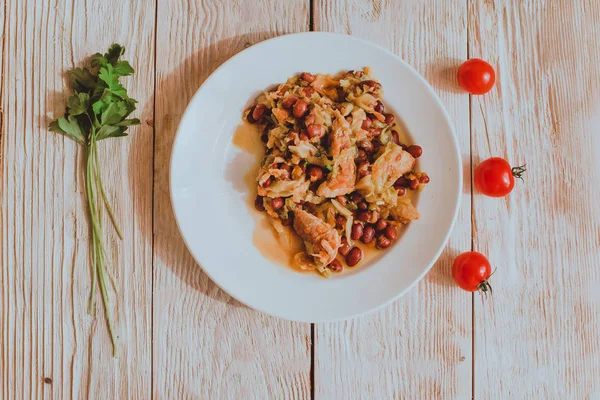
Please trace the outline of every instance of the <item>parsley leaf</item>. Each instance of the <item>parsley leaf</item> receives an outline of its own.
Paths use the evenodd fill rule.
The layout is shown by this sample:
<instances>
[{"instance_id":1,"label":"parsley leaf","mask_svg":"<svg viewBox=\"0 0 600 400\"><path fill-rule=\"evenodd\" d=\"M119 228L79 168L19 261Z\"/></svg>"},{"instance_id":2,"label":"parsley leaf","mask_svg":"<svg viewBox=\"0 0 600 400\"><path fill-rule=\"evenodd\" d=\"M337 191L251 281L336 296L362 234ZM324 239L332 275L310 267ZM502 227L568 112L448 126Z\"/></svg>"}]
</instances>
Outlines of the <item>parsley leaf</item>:
<instances>
[{"instance_id":1,"label":"parsley leaf","mask_svg":"<svg viewBox=\"0 0 600 400\"><path fill-rule=\"evenodd\" d=\"M134 73L134 69L131 66L127 61L119 61L115 66L115 72L121 76L126 76L130 75Z\"/></svg>"},{"instance_id":2,"label":"parsley leaf","mask_svg":"<svg viewBox=\"0 0 600 400\"><path fill-rule=\"evenodd\" d=\"M100 67L98 78L105 82L107 86L109 91L113 94L122 98L127 98L127 92L123 85L119 83L119 74L115 72L115 70L111 63L105 66L107 67Z\"/></svg>"},{"instance_id":3,"label":"parsley leaf","mask_svg":"<svg viewBox=\"0 0 600 400\"><path fill-rule=\"evenodd\" d=\"M131 118L133 119L126 119L114 125L124 127L134 125L138 125L140 124L140 120L136 118Z\"/></svg>"},{"instance_id":4,"label":"parsley leaf","mask_svg":"<svg viewBox=\"0 0 600 400\"><path fill-rule=\"evenodd\" d=\"M121 131L121 128L117 126L109 125L105 125L100 128L100 129L97 134L96 140L102 140L111 137L123 136L127 136L127 134Z\"/></svg>"},{"instance_id":5,"label":"parsley leaf","mask_svg":"<svg viewBox=\"0 0 600 400\"><path fill-rule=\"evenodd\" d=\"M70 115L74 116L86 113L89 106L89 95L86 93L77 93L69 97L67 105Z\"/></svg>"},{"instance_id":6,"label":"parsley leaf","mask_svg":"<svg viewBox=\"0 0 600 400\"><path fill-rule=\"evenodd\" d=\"M88 91L96 86L97 78L92 75L90 71L86 68L76 68L71 71L68 74L73 81L73 89L79 92Z\"/></svg>"},{"instance_id":7,"label":"parsley leaf","mask_svg":"<svg viewBox=\"0 0 600 400\"><path fill-rule=\"evenodd\" d=\"M111 64L114 66L118 61L120 57L120 56L124 54L125 48L122 46L118 44L113 44L105 55L106 60Z\"/></svg>"},{"instance_id":8,"label":"parsley leaf","mask_svg":"<svg viewBox=\"0 0 600 400\"><path fill-rule=\"evenodd\" d=\"M109 125L117 123L121 121L127 113L127 109L124 101L119 101L114 103L109 104L107 108L102 112L101 117L101 125Z\"/></svg>"},{"instance_id":9,"label":"parsley leaf","mask_svg":"<svg viewBox=\"0 0 600 400\"><path fill-rule=\"evenodd\" d=\"M70 115L66 118L62 117L55 121L50 124L50 130L56 132L61 133L72 138L81 144L85 144L85 138L75 117Z\"/></svg>"}]
</instances>

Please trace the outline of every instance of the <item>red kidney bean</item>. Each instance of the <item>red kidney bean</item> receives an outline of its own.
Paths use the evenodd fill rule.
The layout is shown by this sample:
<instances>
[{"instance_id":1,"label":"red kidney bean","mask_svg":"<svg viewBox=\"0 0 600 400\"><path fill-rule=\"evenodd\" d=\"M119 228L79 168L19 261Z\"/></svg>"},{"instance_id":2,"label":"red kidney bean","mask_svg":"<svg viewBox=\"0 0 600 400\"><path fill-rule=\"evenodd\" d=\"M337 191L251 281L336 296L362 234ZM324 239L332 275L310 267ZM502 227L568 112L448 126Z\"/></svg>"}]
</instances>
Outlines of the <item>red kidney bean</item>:
<instances>
[{"instance_id":1,"label":"red kidney bean","mask_svg":"<svg viewBox=\"0 0 600 400\"><path fill-rule=\"evenodd\" d=\"M346 262L348 266L352 267L356 265L361 261L363 257L363 253L361 249L357 247L353 247L350 251L346 257Z\"/></svg>"},{"instance_id":2,"label":"red kidney bean","mask_svg":"<svg viewBox=\"0 0 600 400\"><path fill-rule=\"evenodd\" d=\"M428 175L424 175L420 177L419 180L420 183L426 184L430 182L430 179Z\"/></svg>"},{"instance_id":3,"label":"red kidney bean","mask_svg":"<svg viewBox=\"0 0 600 400\"><path fill-rule=\"evenodd\" d=\"M388 224L386 220L384 219L380 219L376 222L375 227L376 231L381 231L385 230L388 226Z\"/></svg>"},{"instance_id":4,"label":"red kidney bean","mask_svg":"<svg viewBox=\"0 0 600 400\"><path fill-rule=\"evenodd\" d=\"M299 118L303 117L307 111L308 109L308 103L303 100L299 100L294 104L293 109L293 113L294 117Z\"/></svg>"},{"instance_id":5,"label":"red kidney bean","mask_svg":"<svg viewBox=\"0 0 600 400\"><path fill-rule=\"evenodd\" d=\"M292 173L291 172L293 168L291 165L285 163L281 163L278 165L279 169L284 170L290 173Z\"/></svg>"},{"instance_id":6,"label":"red kidney bean","mask_svg":"<svg viewBox=\"0 0 600 400\"><path fill-rule=\"evenodd\" d=\"M342 240L341 245L338 250L339 254L343 255L341 256L347 256L351 249L351 247L348 243L346 237L343 237Z\"/></svg>"},{"instance_id":7,"label":"red kidney bean","mask_svg":"<svg viewBox=\"0 0 600 400\"><path fill-rule=\"evenodd\" d=\"M362 129L367 130L371 127L372 123L372 120L368 117L367 116L365 120L363 120L361 127Z\"/></svg>"},{"instance_id":8,"label":"red kidney bean","mask_svg":"<svg viewBox=\"0 0 600 400\"><path fill-rule=\"evenodd\" d=\"M361 210L367 210L368 208L368 204L366 202L362 201L358 203L358 209Z\"/></svg>"},{"instance_id":9,"label":"red kidney bean","mask_svg":"<svg viewBox=\"0 0 600 400\"><path fill-rule=\"evenodd\" d=\"M351 193L350 197L353 202L358 203L363 199L362 195L358 192L357 193L356 191Z\"/></svg>"},{"instance_id":10,"label":"red kidney bean","mask_svg":"<svg viewBox=\"0 0 600 400\"><path fill-rule=\"evenodd\" d=\"M276 211L282 208L284 204L284 200L282 198L278 197L273 199L272 198L271 205L274 211Z\"/></svg>"},{"instance_id":11,"label":"red kidney bean","mask_svg":"<svg viewBox=\"0 0 600 400\"><path fill-rule=\"evenodd\" d=\"M320 166L311 165L307 167L306 171L311 182L315 182L320 180L322 179L324 174L322 168L318 167Z\"/></svg>"},{"instance_id":12,"label":"red kidney bean","mask_svg":"<svg viewBox=\"0 0 600 400\"><path fill-rule=\"evenodd\" d=\"M323 125L317 124L312 124L307 127L307 133L310 138L317 137L321 137L325 134L325 130Z\"/></svg>"},{"instance_id":13,"label":"red kidney bean","mask_svg":"<svg viewBox=\"0 0 600 400\"><path fill-rule=\"evenodd\" d=\"M384 107L383 103L379 100L378 100L374 107L373 106L374 110L375 111L379 113L383 113L384 111Z\"/></svg>"},{"instance_id":14,"label":"red kidney bean","mask_svg":"<svg viewBox=\"0 0 600 400\"><path fill-rule=\"evenodd\" d=\"M392 114L387 114L385 117L385 123L389 125L390 125L394 122L395 118L396 117Z\"/></svg>"},{"instance_id":15,"label":"red kidney bean","mask_svg":"<svg viewBox=\"0 0 600 400\"><path fill-rule=\"evenodd\" d=\"M335 259L329 264L328 268L335 272L341 272L343 269L343 267L339 260Z\"/></svg>"},{"instance_id":16,"label":"red kidney bean","mask_svg":"<svg viewBox=\"0 0 600 400\"><path fill-rule=\"evenodd\" d=\"M309 83L312 83L316 78L314 75L308 72L302 72L300 76L301 79Z\"/></svg>"},{"instance_id":17,"label":"red kidney bean","mask_svg":"<svg viewBox=\"0 0 600 400\"><path fill-rule=\"evenodd\" d=\"M402 196L405 195L406 191L407 190L403 187L395 187L398 191L398 196Z\"/></svg>"},{"instance_id":18,"label":"red kidney bean","mask_svg":"<svg viewBox=\"0 0 600 400\"><path fill-rule=\"evenodd\" d=\"M344 216L340 215L339 215L335 217L336 228L343 228L345 227L346 219Z\"/></svg>"},{"instance_id":19,"label":"red kidney bean","mask_svg":"<svg viewBox=\"0 0 600 400\"><path fill-rule=\"evenodd\" d=\"M417 179L412 179L411 181L410 179L409 188L412 190L416 190L418 188L419 182Z\"/></svg>"},{"instance_id":20,"label":"red kidney bean","mask_svg":"<svg viewBox=\"0 0 600 400\"><path fill-rule=\"evenodd\" d=\"M306 116L305 121L305 125L308 126L314 123L316 119L316 117L314 113L310 113Z\"/></svg>"},{"instance_id":21,"label":"red kidney bean","mask_svg":"<svg viewBox=\"0 0 600 400\"><path fill-rule=\"evenodd\" d=\"M368 225L363 229L363 234L361 238L361 241L366 244L370 243L373 239L375 235L375 230L372 225Z\"/></svg>"},{"instance_id":22,"label":"red kidney bean","mask_svg":"<svg viewBox=\"0 0 600 400\"><path fill-rule=\"evenodd\" d=\"M258 211L265 211L265 209L263 201L263 197L259 196L257 196L254 203L255 207Z\"/></svg>"},{"instance_id":23,"label":"red kidney bean","mask_svg":"<svg viewBox=\"0 0 600 400\"><path fill-rule=\"evenodd\" d=\"M363 225L359 223L354 223L351 230L351 239L353 240L357 240L361 238L363 234Z\"/></svg>"},{"instance_id":24,"label":"red kidney bean","mask_svg":"<svg viewBox=\"0 0 600 400\"><path fill-rule=\"evenodd\" d=\"M266 106L263 104L259 104L255 106L252 112L252 116L254 120L259 121L262 117L266 109Z\"/></svg>"},{"instance_id":25,"label":"red kidney bean","mask_svg":"<svg viewBox=\"0 0 600 400\"><path fill-rule=\"evenodd\" d=\"M392 225L388 225L385 229L384 232L385 236L392 241L396 239L397 233L396 227Z\"/></svg>"},{"instance_id":26,"label":"red kidney bean","mask_svg":"<svg viewBox=\"0 0 600 400\"><path fill-rule=\"evenodd\" d=\"M298 98L295 96L288 96L290 97L286 97L282 102L282 105L285 109L289 109L290 108L297 102Z\"/></svg>"},{"instance_id":27,"label":"red kidney bean","mask_svg":"<svg viewBox=\"0 0 600 400\"><path fill-rule=\"evenodd\" d=\"M398 133L396 131L392 131L392 139L395 144L400 145L400 142Z\"/></svg>"},{"instance_id":28,"label":"red kidney bean","mask_svg":"<svg viewBox=\"0 0 600 400\"><path fill-rule=\"evenodd\" d=\"M254 110L254 108L251 108L248 113L246 117L246 119L249 123L253 124L257 122L256 121L253 117L252 115Z\"/></svg>"},{"instance_id":29,"label":"red kidney bean","mask_svg":"<svg viewBox=\"0 0 600 400\"><path fill-rule=\"evenodd\" d=\"M362 85L363 85L367 86L372 89L373 89L377 88L379 84L375 81L371 80L366 80L359 83Z\"/></svg>"},{"instance_id":30,"label":"red kidney bean","mask_svg":"<svg viewBox=\"0 0 600 400\"><path fill-rule=\"evenodd\" d=\"M263 133L261 136L261 140L263 143L267 143L268 141L268 135L267 133Z\"/></svg>"},{"instance_id":31,"label":"red kidney bean","mask_svg":"<svg viewBox=\"0 0 600 400\"><path fill-rule=\"evenodd\" d=\"M368 161L362 161L358 166L358 171L357 171L360 178L365 177L363 176L369 175L370 172L369 167L370 165Z\"/></svg>"},{"instance_id":32,"label":"red kidney bean","mask_svg":"<svg viewBox=\"0 0 600 400\"><path fill-rule=\"evenodd\" d=\"M358 219L363 222L367 222L371 217L372 213L371 213L368 211L361 211L358 215Z\"/></svg>"},{"instance_id":33,"label":"red kidney bean","mask_svg":"<svg viewBox=\"0 0 600 400\"><path fill-rule=\"evenodd\" d=\"M422 154L423 151L421 146L415 145L410 145L406 151L410 153L414 158L419 158Z\"/></svg>"},{"instance_id":34,"label":"red kidney bean","mask_svg":"<svg viewBox=\"0 0 600 400\"><path fill-rule=\"evenodd\" d=\"M308 141L309 139L308 135L304 131L300 133L299 138L302 141Z\"/></svg>"},{"instance_id":35,"label":"red kidney bean","mask_svg":"<svg viewBox=\"0 0 600 400\"><path fill-rule=\"evenodd\" d=\"M391 240L384 235L382 234L381 234L377 236L376 243L376 247L379 249L383 249L389 247L391 244Z\"/></svg>"},{"instance_id":36,"label":"red kidney bean","mask_svg":"<svg viewBox=\"0 0 600 400\"><path fill-rule=\"evenodd\" d=\"M272 180L270 176L269 178L268 178L263 182L262 187L264 187L265 188L270 186L272 182Z\"/></svg>"},{"instance_id":37,"label":"red kidney bean","mask_svg":"<svg viewBox=\"0 0 600 400\"><path fill-rule=\"evenodd\" d=\"M394 184L394 186L404 187L408 187L410 182L411 181L403 177L399 177Z\"/></svg>"}]
</instances>

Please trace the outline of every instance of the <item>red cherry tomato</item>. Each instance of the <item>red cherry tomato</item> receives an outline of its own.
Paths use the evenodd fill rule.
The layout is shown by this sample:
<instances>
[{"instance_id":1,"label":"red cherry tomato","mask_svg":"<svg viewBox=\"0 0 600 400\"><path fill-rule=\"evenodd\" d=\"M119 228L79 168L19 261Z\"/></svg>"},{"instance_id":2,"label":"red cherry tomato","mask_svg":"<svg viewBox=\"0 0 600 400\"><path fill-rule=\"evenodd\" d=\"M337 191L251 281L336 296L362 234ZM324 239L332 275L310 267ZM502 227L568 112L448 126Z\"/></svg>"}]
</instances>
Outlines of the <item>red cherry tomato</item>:
<instances>
[{"instance_id":1,"label":"red cherry tomato","mask_svg":"<svg viewBox=\"0 0 600 400\"><path fill-rule=\"evenodd\" d=\"M485 61L477 58L472 58L463 63L458 70L457 76L459 85L466 91L472 94L484 94L490 91L494 85L495 81L495 72L492 66Z\"/></svg>"},{"instance_id":2,"label":"red cherry tomato","mask_svg":"<svg viewBox=\"0 0 600 400\"><path fill-rule=\"evenodd\" d=\"M510 164L504 159L497 157L492 157L479 164L475 171L474 182L477 189L482 193L491 197L501 197L506 195L512 191L515 183L515 177L522 179L522 175L526 170L525 165L517 167L511 168Z\"/></svg>"},{"instance_id":3,"label":"red cherry tomato","mask_svg":"<svg viewBox=\"0 0 600 400\"><path fill-rule=\"evenodd\" d=\"M460 254L453 263L452 270L453 278L458 286L466 291L473 292L480 290L483 292L491 291L491 287L487 279L491 276L492 272L490 263L484 255L480 253L471 251Z\"/></svg>"}]
</instances>

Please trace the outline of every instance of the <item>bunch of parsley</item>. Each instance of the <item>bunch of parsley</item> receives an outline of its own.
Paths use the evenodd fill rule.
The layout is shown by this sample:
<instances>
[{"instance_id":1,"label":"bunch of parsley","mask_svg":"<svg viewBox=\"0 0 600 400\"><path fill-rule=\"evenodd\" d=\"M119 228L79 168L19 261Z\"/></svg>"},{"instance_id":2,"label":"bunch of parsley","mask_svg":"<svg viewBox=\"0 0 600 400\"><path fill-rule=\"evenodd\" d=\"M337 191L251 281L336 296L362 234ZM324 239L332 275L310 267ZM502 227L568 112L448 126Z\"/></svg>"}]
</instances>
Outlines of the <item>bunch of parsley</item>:
<instances>
[{"instance_id":1,"label":"bunch of parsley","mask_svg":"<svg viewBox=\"0 0 600 400\"><path fill-rule=\"evenodd\" d=\"M133 74L134 70L128 62L120 59L126 48L114 43L104 55L97 53L91 57L91 68L76 68L68 73L72 81L73 95L68 98L66 115L50 123L49 130L63 134L73 139L84 147L86 152L85 174L86 180L86 190L91 228L92 243L91 247L92 279L89 307L90 314L95 314L96 285L99 286L104 306L106 319L113 347L113 354L117 356L117 341L110 312L110 306L105 273L111 274L108 268L108 258L103 241L103 210L106 210L119 238L123 239L104 189L101 176L101 168L96 144L103 139L126 136L127 127L141 123L138 118L127 118L136 108L137 101L129 97L124 86L119 82L119 78Z\"/></svg>"}]
</instances>

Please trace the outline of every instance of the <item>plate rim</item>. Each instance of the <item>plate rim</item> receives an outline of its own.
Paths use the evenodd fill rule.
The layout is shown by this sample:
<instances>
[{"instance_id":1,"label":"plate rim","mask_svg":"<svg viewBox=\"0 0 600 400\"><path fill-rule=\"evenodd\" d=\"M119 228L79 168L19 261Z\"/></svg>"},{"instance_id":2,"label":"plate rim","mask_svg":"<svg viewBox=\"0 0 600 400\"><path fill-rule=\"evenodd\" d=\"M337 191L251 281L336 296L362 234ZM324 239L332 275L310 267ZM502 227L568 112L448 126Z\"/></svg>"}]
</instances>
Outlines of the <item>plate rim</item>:
<instances>
[{"instance_id":1,"label":"plate rim","mask_svg":"<svg viewBox=\"0 0 600 400\"><path fill-rule=\"evenodd\" d=\"M188 102L178 124L172 146L169 162L169 192L172 210L174 215L177 228L187 249L197 265L207 275L209 279L229 296L245 306L265 314L288 321L308 323L334 322L348 320L380 310L398 299L408 292L417 285L432 268L439 259L449 240L457 221L463 194L463 168L459 142L454 125L443 102L428 81L413 67L398 55L381 45L365 39L342 33L309 31L281 35L264 40L242 50L226 60L213 71L202 83ZM387 300L371 308L343 316L332 318L313 319L295 318L276 312L268 311L259 306L249 304L224 289L202 265L192 250L188 241L183 233L175 205L173 181L175 152L179 140L181 140L182 123L191 111L190 106L201 93L206 84L223 68L245 53L267 45L275 41L288 40L302 36L319 36L342 37L346 39L353 40L383 52L392 57L410 71L423 85L437 104L445 121L449 127L458 162L456 169L458 173L458 195L456 199L451 223L440 246L436 251L432 261L412 283Z\"/></svg>"}]
</instances>

